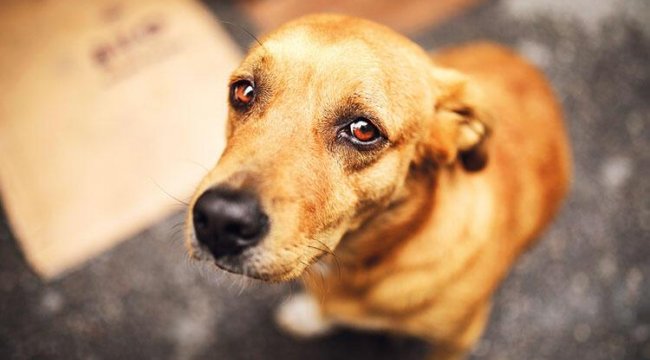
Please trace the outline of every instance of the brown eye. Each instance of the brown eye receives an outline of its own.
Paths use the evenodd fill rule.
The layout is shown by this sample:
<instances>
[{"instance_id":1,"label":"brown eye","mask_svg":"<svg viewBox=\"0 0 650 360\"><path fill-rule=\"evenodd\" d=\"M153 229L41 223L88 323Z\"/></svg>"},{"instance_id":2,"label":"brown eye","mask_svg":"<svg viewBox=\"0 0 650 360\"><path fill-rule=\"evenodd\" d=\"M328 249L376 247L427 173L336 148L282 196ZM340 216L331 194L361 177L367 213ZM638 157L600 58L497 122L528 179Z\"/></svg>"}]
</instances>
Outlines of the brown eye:
<instances>
[{"instance_id":1,"label":"brown eye","mask_svg":"<svg viewBox=\"0 0 650 360\"><path fill-rule=\"evenodd\" d=\"M355 139L362 143L367 143L371 142L376 139L380 136L379 130L371 123L363 118L359 118L350 124L350 132Z\"/></svg>"},{"instance_id":2,"label":"brown eye","mask_svg":"<svg viewBox=\"0 0 650 360\"><path fill-rule=\"evenodd\" d=\"M252 104L255 98L255 89L254 85L251 81L245 80L240 80L231 85L231 91L230 96L232 105L236 108L241 109L246 108Z\"/></svg>"}]
</instances>

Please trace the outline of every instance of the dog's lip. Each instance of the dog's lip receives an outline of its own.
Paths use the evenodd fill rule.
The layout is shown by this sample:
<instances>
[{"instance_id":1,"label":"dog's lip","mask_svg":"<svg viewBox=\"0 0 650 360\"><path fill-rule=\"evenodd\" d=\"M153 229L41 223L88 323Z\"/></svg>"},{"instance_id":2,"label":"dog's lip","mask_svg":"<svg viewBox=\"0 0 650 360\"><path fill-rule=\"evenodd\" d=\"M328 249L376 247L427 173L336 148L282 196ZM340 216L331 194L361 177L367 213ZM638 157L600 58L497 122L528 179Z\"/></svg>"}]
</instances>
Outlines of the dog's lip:
<instances>
[{"instance_id":1,"label":"dog's lip","mask_svg":"<svg viewBox=\"0 0 650 360\"><path fill-rule=\"evenodd\" d=\"M212 263L219 269L234 274L243 275L243 272L231 268L223 264L221 264L216 260L215 259Z\"/></svg>"},{"instance_id":2,"label":"dog's lip","mask_svg":"<svg viewBox=\"0 0 650 360\"><path fill-rule=\"evenodd\" d=\"M284 271L273 273L261 273L254 271L247 271L240 266L229 266L229 264L222 259L216 259L212 256L207 254L205 248L196 241L195 235L192 231L191 238L193 251L190 252L190 256L197 261L207 261L211 262L219 269L227 272L233 274L245 276L254 279L273 282L289 281L298 277L310 266L317 262L330 252L320 249L322 252L314 256L308 261L308 265L303 267L298 273L296 267L291 267Z\"/></svg>"},{"instance_id":3,"label":"dog's lip","mask_svg":"<svg viewBox=\"0 0 650 360\"><path fill-rule=\"evenodd\" d=\"M312 257L304 267L296 266L290 266L285 268L286 270L272 273L268 272L260 272L255 268L248 268L238 263L236 264L229 264L227 259L213 259L212 263L219 269L223 270L229 273L248 277L254 279L271 282L278 282L289 281L299 277L307 268L320 260L324 256L328 254L326 251ZM304 264L302 261L300 263Z\"/></svg>"},{"instance_id":4,"label":"dog's lip","mask_svg":"<svg viewBox=\"0 0 650 360\"><path fill-rule=\"evenodd\" d=\"M216 259L210 255L207 255L203 249L199 248L194 251L190 252L190 256L195 260L200 261L205 261L211 263L217 268L232 274L243 276L253 279L269 282L281 282L290 281L299 277L303 274L305 270L322 259L324 257L329 254L326 250L314 256L309 260L307 265L302 268L294 267L290 267L286 270L274 273L258 272L254 269L246 269L239 264L228 264L227 259Z\"/></svg>"},{"instance_id":5,"label":"dog's lip","mask_svg":"<svg viewBox=\"0 0 650 360\"><path fill-rule=\"evenodd\" d=\"M262 273L246 271L242 270L238 270L231 268L226 265L222 264L215 260L213 263L216 267L229 273L248 277L254 279L265 281L272 281L270 282L279 281L284 281L292 279L297 276L288 276L297 270L295 268L291 268L285 271L277 273Z\"/></svg>"}]
</instances>

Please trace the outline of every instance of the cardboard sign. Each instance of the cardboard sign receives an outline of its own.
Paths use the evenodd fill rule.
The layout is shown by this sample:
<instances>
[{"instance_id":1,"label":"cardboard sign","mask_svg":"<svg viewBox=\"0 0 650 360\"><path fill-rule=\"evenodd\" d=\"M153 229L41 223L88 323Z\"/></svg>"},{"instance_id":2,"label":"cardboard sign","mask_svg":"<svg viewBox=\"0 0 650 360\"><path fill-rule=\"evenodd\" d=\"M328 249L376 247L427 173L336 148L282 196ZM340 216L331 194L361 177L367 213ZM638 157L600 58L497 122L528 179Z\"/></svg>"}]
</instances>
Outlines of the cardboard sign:
<instances>
[{"instance_id":1,"label":"cardboard sign","mask_svg":"<svg viewBox=\"0 0 650 360\"><path fill-rule=\"evenodd\" d=\"M179 0L114 1L96 0L18 1L0 3L0 181L0 194L12 228L29 262L40 275L50 279L77 265L174 211L182 208L172 197L187 199L207 168L212 167L223 148L228 76L241 55L210 14L195 2Z\"/></svg>"}]
</instances>

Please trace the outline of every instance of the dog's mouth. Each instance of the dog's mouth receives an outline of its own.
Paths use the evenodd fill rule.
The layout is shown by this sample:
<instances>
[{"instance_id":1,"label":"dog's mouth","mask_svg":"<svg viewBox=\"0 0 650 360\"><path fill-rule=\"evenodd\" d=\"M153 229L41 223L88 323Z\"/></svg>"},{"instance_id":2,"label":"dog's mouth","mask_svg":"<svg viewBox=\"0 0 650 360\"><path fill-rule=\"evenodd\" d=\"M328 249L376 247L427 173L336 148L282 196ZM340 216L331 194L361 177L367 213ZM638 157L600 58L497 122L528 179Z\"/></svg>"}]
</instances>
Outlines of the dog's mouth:
<instances>
[{"instance_id":1,"label":"dog's mouth","mask_svg":"<svg viewBox=\"0 0 650 360\"><path fill-rule=\"evenodd\" d=\"M192 232L190 235L190 248L189 253L192 258L199 261L211 262L216 268L230 273L268 282L278 282L289 281L300 277L309 267L318 262L326 256L331 254L331 251L314 246L306 245L303 254L287 262L281 260L277 258L277 254L272 254L261 249L254 248L237 255L214 257L207 248L197 242L195 236Z\"/></svg>"},{"instance_id":2,"label":"dog's mouth","mask_svg":"<svg viewBox=\"0 0 650 360\"><path fill-rule=\"evenodd\" d=\"M227 259L220 258L213 261L215 266L220 269L230 273L245 276L251 278L268 282L279 282L292 280L299 277L304 272L307 267L299 263L294 266L284 267L280 270L265 270L264 267L260 268L250 264L236 260L234 261Z\"/></svg>"},{"instance_id":3,"label":"dog's mouth","mask_svg":"<svg viewBox=\"0 0 650 360\"><path fill-rule=\"evenodd\" d=\"M302 274L302 270L294 269L287 269L289 270L274 273L268 272L260 272L254 269L246 269L242 270L238 269L234 270L234 269L228 266L221 264L217 261L213 263L220 269L226 271L230 273L244 276L250 278L267 282L279 282L288 281L294 279L298 277Z\"/></svg>"}]
</instances>

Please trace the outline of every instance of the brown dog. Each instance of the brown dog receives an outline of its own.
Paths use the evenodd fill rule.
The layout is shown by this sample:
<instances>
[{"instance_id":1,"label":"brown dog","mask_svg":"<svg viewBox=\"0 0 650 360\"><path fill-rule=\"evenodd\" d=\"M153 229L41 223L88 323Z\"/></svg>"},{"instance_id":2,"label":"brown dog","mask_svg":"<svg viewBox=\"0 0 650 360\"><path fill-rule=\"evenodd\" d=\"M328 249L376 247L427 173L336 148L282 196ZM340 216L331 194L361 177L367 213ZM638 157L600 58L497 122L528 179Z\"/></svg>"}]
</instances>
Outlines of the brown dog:
<instances>
[{"instance_id":1,"label":"brown dog","mask_svg":"<svg viewBox=\"0 0 650 360\"><path fill-rule=\"evenodd\" d=\"M436 343L434 358L462 358L478 339L488 317L491 295L517 257L550 221L566 191L571 166L560 111L547 82L536 69L508 50L489 44L477 44L440 52L433 59L409 40L380 25L350 17L317 14L296 20L271 33L252 49L231 78L230 108L226 148L216 167L203 179L191 203L188 218L187 244L193 257L210 259L225 270L268 281L286 281L303 275L308 293L291 299L278 313L280 324L297 335L319 334L336 325L389 330L417 336Z\"/></svg>"}]
</instances>

